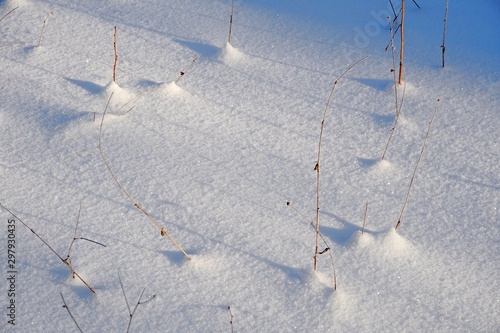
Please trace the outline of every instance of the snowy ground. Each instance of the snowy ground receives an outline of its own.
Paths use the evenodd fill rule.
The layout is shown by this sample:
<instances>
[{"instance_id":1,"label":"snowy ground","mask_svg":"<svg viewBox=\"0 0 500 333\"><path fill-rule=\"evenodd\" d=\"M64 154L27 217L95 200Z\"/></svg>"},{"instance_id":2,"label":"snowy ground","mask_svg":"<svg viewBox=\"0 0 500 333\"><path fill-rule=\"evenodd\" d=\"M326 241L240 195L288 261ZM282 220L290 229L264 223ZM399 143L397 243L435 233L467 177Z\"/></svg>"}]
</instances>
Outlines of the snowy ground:
<instances>
[{"instance_id":1,"label":"snowy ground","mask_svg":"<svg viewBox=\"0 0 500 333\"><path fill-rule=\"evenodd\" d=\"M74 332L79 330L64 307L61 293L82 332L126 332L130 320L119 277L133 311L144 288L144 294L131 323L130 332L497 332L500 327L500 239L498 206L500 197L499 28L500 5L495 0L450 2L446 44L446 67L441 69L441 49L445 1L418 0L421 9L406 1L405 98L399 122L384 162L380 160L395 117L391 52L383 51L390 40L386 15L393 15L388 1L235 0L231 45L227 45L231 0L170 0L166 1L88 0L0 0L0 17L19 7L0 21L0 201L46 241L61 257L66 258L81 207L77 235L107 246L76 239L71 251L72 266L95 291L95 295L75 278L57 256L17 219L15 223L15 279L9 282L8 249L10 212L0 208L2 261L0 332ZM286 205L288 201L311 221L316 215L316 160L321 119L333 83L349 66L366 55L371 55L338 82L326 118L321 157L321 231L331 246L337 275L337 290L333 290L333 276L328 254L319 255L318 271L313 270L315 232L306 219ZM121 185L192 257L188 260L125 195L111 177L98 149L100 124L110 93L114 92L102 128L101 149ZM413 186L400 229L394 231L434 108L437 113ZM116 83L112 83L113 67L113 28L117 27L118 61ZM9 303L15 301L15 326L8 323ZM367 201L369 205L365 233L360 233ZM178 84L172 83L197 59ZM38 43L44 19L45 23L40 47Z\"/></svg>"}]
</instances>

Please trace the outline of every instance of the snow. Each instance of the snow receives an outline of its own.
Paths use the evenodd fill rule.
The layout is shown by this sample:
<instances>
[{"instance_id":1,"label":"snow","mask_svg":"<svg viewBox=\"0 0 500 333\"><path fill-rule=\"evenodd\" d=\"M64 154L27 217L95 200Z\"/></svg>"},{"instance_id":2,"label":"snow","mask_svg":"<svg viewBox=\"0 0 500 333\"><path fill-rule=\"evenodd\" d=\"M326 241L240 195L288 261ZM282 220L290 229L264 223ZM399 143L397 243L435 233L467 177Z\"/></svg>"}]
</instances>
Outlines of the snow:
<instances>
[{"instance_id":1,"label":"snow","mask_svg":"<svg viewBox=\"0 0 500 333\"><path fill-rule=\"evenodd\" d=\"M446 68L441 68L441 45L445 2L417 1L422 9L407 1L404 104L385 160L380 160L395 119L392 62L386 16L393 13L387 1L235 0L231 45L227 41L232 1L8 0L0 1L0 18L19 5L0 22L0 169L1 235L3 267L0 332L77 332L60 294L83 332L126 332L130 319L120 280L132 311L144 293L131 322L131 332L492 332L500 328L499 266L500 240L498 207L500 195L499 97L499 7L497 1L450 2L446 44ZM78 222L77 236L106 245L76 239L70 254L76 272L95 290L95 295L27 228L16 219L15 326L8 323L8 223L11 210L65 259ZM316 217L316 165L320 123L334 81L351 65L366 55L371 55L339 81L328 110L322 142L320 231L331 248L337 279L336 291L328 252L319 256L317 272L313 270L315 232L309 223ZM401 226L394 231L434 108L437 112L414 182ZM122 188L192 257L188 260L116 184L98 150L103 111L101 150ZM117 76L113 83L113 28L117 26ZM365 231L361 233L366 203L368 207ZM48 14L41 42L38 46L42 25Z\"/></svg>"}]
</instances>

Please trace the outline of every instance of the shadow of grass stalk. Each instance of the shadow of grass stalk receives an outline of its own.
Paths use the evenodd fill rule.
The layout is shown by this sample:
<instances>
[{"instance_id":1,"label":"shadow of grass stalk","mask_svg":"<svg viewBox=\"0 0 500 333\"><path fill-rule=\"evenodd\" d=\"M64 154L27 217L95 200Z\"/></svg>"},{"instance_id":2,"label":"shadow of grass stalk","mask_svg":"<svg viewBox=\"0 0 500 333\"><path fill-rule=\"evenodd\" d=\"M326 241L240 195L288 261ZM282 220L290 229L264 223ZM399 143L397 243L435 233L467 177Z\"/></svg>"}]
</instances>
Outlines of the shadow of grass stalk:
<instances>
[{"instance_id":1,"label":"shadow of grass stalk","mask_svg":"<svg viewBox=\"0 0 500 333\"><path fill-rule=\"evenodd\" d=\"M62 299L63 303L63 308L65 308L73 321L77 327L79 331L79 332L83 333L83 331L78 324L76 320L72 314L63 296L63 295L61 291L60 295Z\"/></svg>"},{"instance_id":2,"label":"shadow of grass stalk","mask_svg":"<svg viewBox=\"0 0 500 333\"><path fill-rule=\"evenodd\" d=\"M132 322L133 316L135 313L139 305L141 305L147 303L152 300L157 296L155 295L154 295L150 298L144 301L141 301L144 293L145 292L145 288L144 287L137 302L133 310L131 310L123 285L120 275L118 275L119 277L119 281L127 307L129 314L129 321L127 329L127 333L131 330L130 329Z\"/></svg>"}]
</instances>

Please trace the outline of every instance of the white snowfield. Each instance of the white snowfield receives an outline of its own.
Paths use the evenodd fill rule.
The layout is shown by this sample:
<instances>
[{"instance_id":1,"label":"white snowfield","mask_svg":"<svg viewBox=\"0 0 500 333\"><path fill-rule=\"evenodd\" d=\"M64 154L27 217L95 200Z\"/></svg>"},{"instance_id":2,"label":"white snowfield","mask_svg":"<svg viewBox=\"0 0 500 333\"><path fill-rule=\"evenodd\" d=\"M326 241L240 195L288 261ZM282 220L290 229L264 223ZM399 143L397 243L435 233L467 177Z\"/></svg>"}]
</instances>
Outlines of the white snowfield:
<instances>
[{"instance_id":1,"label":"white snowfield","mask_svg":"<svg viewBox=\"0 0 500 333\"><path fill-rule=\"evenodd\" d=\"M400 31L394 33L395 67L393 63L388 17L395 19L389 1L291 0L235 0L230 45L228 39L232 0L57 0L0 0L0 247L0 332L449 332L500 332L500 245L499 216L500 184L499 1L450 1L445 40L445 67L440 63L446 1L405 1L404 83L397 85L400 113L385 158L381 158L396 119L394 72L399 67ZM319 241L318 265L314 271L318 144L322 119L334 82L355 62L370 55L338 81L327 110L321 146L319 230L328 245ZM395 230L412 180L412 185L399 229ZM116 78L113 83L115 25L117 55ZM421 155L429 123L437 107L437 112ZM161 233L162 227L191 259ZM337 290L334 286L331 257L335 267ZM392 0L396 14L402 2ZM392 23L393 34L401 18Z\"/></svg>"}]
</instances>

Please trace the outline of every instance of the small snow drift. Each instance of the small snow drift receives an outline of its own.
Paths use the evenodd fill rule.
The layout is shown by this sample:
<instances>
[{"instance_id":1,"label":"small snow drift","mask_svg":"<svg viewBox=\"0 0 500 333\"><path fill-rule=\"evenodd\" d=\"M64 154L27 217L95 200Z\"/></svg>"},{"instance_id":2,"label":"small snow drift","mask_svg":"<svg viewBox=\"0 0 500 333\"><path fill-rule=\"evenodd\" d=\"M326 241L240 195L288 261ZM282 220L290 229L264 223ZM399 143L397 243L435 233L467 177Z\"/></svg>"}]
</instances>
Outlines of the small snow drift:
<instances>
[{"instance_id":1,"label":"small snow drift","mask_svg":"<svg viewBox=\"0 0 500 333\"><path fill-rule=\"evenodd\" d=\"M185 91L180 87L173 81L171 82L162 84L161 87L162 92L168 95L178 95L183 93Z\"/></svg>"},{"instance_id":2,"label":"small snow drift","mask_svg":"<svg viewBox=\"0 0 500 333\"><path fill-rule=\"evenodd\" d=\"M108 112L118 112L120 111L125 112L133 106L128 104L134 99L134 94L130 93L129 91L125 89L120 87L116 82L112 81L105 86L104 86L100 94L104 99L109 99L112 93L112 96L109 102L108 108Z\"/></svg>"},{"instance_id":3,"label":"small snow drift","mask_svg":"<svg viewBox=\"0 0 500 333\"><path fill-rule=\"evenodd\" d=\"M240 51L232 46L230 43L226 43L226 44L221 50L220 54L220 58L224 63L228 65L232 65L244 59L245 55Z\"/></svg>"}]
</instances>

